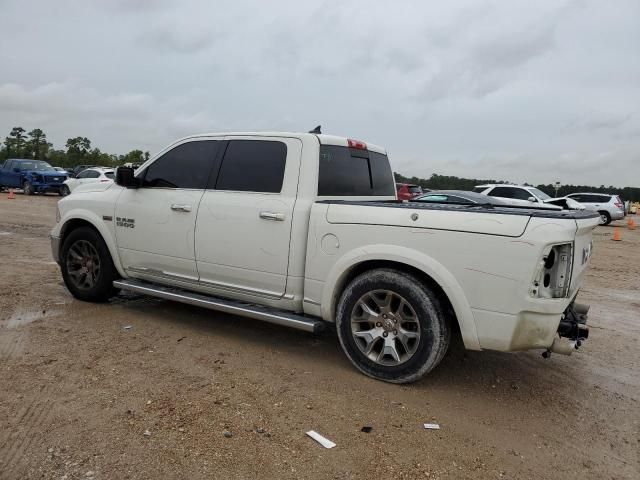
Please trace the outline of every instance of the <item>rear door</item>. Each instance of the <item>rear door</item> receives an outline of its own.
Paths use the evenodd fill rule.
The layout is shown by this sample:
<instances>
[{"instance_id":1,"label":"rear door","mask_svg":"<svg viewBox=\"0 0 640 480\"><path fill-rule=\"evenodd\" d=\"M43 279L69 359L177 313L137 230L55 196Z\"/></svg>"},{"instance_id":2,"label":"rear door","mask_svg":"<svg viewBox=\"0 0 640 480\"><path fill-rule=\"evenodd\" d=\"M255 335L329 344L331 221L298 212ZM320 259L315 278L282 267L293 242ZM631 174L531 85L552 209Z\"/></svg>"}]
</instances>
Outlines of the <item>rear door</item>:
<instances>
[{"instance_id":1,"label":"rear door","mask_svg":"<svg viewBox=\"0 0 640 480\"><path fill-rule=\"evenodd\" d=\"M269 298L279 298L284 295L286 288L293 210L296 201L302 144L299 139L282 137L235 136L228 137L223 158L218 173L212 176L199 208L195 237L197 264L201 285L221 294L259 295Z\"/></svg>"}]
</instances>

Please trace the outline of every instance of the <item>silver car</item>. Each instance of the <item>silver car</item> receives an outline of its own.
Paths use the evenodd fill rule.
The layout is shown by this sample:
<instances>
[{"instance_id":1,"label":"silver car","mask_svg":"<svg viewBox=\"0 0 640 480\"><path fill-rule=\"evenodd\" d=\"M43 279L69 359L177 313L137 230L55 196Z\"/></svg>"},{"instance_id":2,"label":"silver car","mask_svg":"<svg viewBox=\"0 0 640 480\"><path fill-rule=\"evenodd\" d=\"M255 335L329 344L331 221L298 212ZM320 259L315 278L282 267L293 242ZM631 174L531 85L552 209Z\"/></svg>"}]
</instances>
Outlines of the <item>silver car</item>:
<instances>
[{"instance_id":1,"label":"silver car","mask_svg":"<svg viewBox=\"0 0 640 480\"><path fill-rule=\"evenodd\" d=\"M587 193L573 193L566 196L585 206L586 209L598 211L601 217L601 225L608 225L613 220L618 220L624 218L625 215L624 204L619 196L611 194Z\"/></svg>"}]
</instances>

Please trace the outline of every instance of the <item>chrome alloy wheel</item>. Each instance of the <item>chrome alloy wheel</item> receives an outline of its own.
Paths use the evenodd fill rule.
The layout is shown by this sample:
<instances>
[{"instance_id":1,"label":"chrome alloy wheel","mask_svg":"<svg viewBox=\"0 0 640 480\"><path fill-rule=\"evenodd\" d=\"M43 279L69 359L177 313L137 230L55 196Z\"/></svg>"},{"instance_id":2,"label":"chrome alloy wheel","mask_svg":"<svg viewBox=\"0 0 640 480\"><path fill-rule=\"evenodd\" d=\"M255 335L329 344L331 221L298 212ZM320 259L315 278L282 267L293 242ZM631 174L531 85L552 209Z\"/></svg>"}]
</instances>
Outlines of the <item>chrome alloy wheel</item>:
<instances>
[{"instance_id":1,"label":"chrome alloy wheel","mask_svg":"<svg viewBox=\"0 0 640 480\"><path fill-rule=\"evenodd\" d=\"M418 317L413 308L405 299L396 293L388 290L374 290L363 295L356 303L351 314L351 331L358 349L370 360L380 365L389 366L395 366L405 363L415 354L420 341L420 325Z\"/></svg>"},{"instance_id":2,"label":"chrome alloy wheel","mask_svg":"<svg viewBox=\"0 0 640 480\"><path fill-rule=\"evenodd\" d=\"M69 248L66 260L66 265L68 273L70 279L77 288L85 290L93 288L97 283L100 273L101 265L99 256L95 247L88 240L78 240Z\"/></svg>"}]
</instances>

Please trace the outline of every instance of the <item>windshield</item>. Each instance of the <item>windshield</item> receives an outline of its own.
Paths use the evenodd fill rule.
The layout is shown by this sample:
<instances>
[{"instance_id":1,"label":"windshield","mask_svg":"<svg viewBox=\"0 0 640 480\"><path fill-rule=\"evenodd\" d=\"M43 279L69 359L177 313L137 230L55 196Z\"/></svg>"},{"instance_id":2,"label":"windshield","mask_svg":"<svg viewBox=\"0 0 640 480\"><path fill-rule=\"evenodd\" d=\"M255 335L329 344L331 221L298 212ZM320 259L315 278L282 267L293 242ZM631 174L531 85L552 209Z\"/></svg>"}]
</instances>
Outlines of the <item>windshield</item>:
<instances>
[{"instance_id":1,"label":"windshield","mask_svg":"<svg viewBox=\"0 0 640 480\"><path fill-rule=\"evenodd\" d=\"M110 179L114 179L115 178L114 173L113 171L108 171L104 173L105 176Z\"/></svg>"},{"instance_id":2,"label":"windshield","mask_svg":"<svg viewBox=\"0 0 640 480\"><path fill-rule=\"evenodd\" d=\"M535 195L538 198L542 200L547 200L551 198L550 196L539 190L535 188L530 188L529 191Z\"/></svg>"},{"instance_id":3,"label":"windshield","mask_svg":"<svg viewBox=\"0 0 640 480\"><path fill-rule=\"evenodd\" d=\"M42 161L35 160L33 161L21 161L19 164L19 168L22 170L51 170L52 166L46 162Z\"/></svg>"}]
</instances>

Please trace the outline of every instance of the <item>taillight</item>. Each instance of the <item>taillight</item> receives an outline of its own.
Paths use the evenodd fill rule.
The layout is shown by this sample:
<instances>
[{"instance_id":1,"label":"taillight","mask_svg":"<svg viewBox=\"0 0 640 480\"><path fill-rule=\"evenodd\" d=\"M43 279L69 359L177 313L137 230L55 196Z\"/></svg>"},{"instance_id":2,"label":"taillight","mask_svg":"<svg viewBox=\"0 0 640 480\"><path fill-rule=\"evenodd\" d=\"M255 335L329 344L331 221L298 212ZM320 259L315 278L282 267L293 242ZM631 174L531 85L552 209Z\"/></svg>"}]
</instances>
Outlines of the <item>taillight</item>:
<instances>
[{"instance_id":1,"label":"taillight","mask_svg":"<svg viewBox=\"0 0 640 480\"><path fill-rule=\"evenodd\" d=\"M348 147L351 148L359 149L363 150L367 150L367 146L366 143L358 140L348 139Z\"/></svg>"},{"instance_id":2,"label":"taillight","mask_svg":"<svg viewBox=\"0 0 640 480\"><path fill-rule=\"evenodd\" d=\"M613 203L616 207L622 209L624 205L619 197L618 196L616 197L617 201Z\"/></svg>"},{"instance_id":3,"label":"taillight","mask_svg":"<svg viewBox=\"0 0 640 480\"><path fill-rule=\"evenodd\" d=\"M573 257L573 243L567 243L547 247L543 253L542 257L538 264L530 290L531 296L537 298L562 298L566 297L569 291L571 270Z\"/></svg>"},{"instance_id":4,"label":"taillight","mask_svg":"<svg viewBox=\"0 0 640 480\"><path fill-rule=\"evenodd\" d=\"M109 179L102 179L100 180L101 184L103 182L108 182L111 180Z\"/></svg>"}]
</instances>

